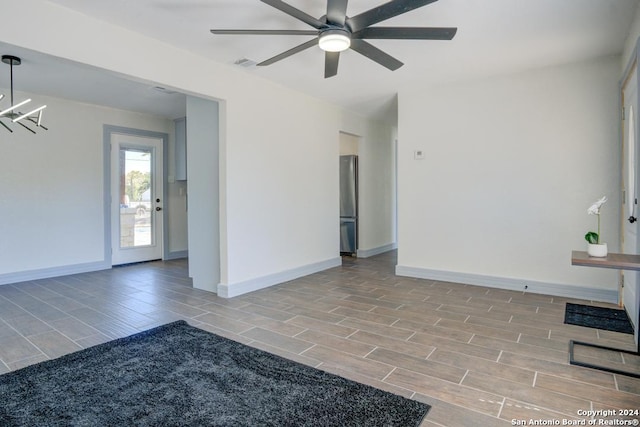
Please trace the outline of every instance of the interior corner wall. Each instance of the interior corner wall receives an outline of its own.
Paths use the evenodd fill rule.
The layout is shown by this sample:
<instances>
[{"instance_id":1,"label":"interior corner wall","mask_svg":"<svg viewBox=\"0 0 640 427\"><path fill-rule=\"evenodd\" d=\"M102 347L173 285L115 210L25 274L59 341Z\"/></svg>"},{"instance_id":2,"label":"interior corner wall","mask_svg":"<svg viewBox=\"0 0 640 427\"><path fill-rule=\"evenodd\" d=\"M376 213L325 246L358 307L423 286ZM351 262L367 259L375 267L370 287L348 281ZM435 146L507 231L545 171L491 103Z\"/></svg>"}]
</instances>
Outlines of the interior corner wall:
<instances>
[{"instance_id":1,"label":"interior corner wall","mask_svg":"<svg viewBox=\"0 0 640 427\"><path fill-rule=\"evenodd\" d=\"M220 279L220 233L219 159L219 106L217 102L195 97L187 96L187 131L188 215L189 273L195 288L216 292Z\"/></svg>"},{"instance_id":2,"label":"interior corner wall","mask_svg":"<svg viewBox=\"0 0 640 427\"><path fill-rule=\"evenodd\" d=\"M585 250L584 234L596 226L596 218L585 211L598 197L607 196L609 201L602 210L602 236L612 249L619 247L620 163L618 100L619 58L613 57L593 61L537 70L506 76L427 89L401 92L399 98L399 142L398 153L399 175L399 248L397 274L521 290L533 292L617 302L617 272L571 266L571 250ZM414 160L414 149L426 153L423 160Z\"/></svg>"},{"instance_id":3,"label":"interior corner wall","mask_svg":"<svg viewBox=\"0 0 640 427\"><path fill-rule=\"evenodd\" d=\"M103 126L105 124L172 134L172 121L163 118L87 104L30 93L15 92L16 99L30 98L48 106L42 122L49 131L38 130L35 135L17 126L12 134L0 128L0 172L2 187L0 198L0 284L109 268L112 260L106 258L104 230L105 212L103 193L104 189ZM7 93L5 89L0 89L0 93Z\"/></svg>"},{"instance_id":4,"label":"interior corner wall","mask_svg":"<svg viewBox=\"0 0 640 427\"><path fill-rule=\"evenodd\" d=\"M624 72L629 63L631 58L635 55L636 49L640 35L640 7L637 7L635 13L634 18L630 26L629 32L625 40L622 53L620 57L620 66L621 72Z\"/></svg>"}]
</instances>

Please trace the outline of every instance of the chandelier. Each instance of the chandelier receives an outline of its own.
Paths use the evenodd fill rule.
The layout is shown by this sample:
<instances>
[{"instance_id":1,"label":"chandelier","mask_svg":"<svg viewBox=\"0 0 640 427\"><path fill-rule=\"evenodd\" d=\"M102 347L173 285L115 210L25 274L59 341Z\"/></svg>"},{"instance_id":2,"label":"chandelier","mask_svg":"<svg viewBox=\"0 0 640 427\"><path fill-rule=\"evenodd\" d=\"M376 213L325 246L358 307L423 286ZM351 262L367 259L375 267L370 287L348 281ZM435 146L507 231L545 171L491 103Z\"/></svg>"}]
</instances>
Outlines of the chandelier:
<instances>
[{"instance_id":1,"label":"chandelier","mask_svg":"<svg viewBox=\"0 0 640 427\"><path fill-rule=\"evenodd\" d=\"M13 67L21 64L21 58L10 55L3 55L1 59L3 63L10 65L10 105L6 108L2 108L2 101L5 95L0 93L0 125L10 132L13 132L9 124L13 123L21 126L34 134L36 133L32 128L26 125L34 125L45 130L49 130L41 124L43 110L47 107L45 104L26 113L22 113L17 109L31 102L31 99L27 99L16 104L14 102L13 71Z\"/></svg>"}]
</instances>

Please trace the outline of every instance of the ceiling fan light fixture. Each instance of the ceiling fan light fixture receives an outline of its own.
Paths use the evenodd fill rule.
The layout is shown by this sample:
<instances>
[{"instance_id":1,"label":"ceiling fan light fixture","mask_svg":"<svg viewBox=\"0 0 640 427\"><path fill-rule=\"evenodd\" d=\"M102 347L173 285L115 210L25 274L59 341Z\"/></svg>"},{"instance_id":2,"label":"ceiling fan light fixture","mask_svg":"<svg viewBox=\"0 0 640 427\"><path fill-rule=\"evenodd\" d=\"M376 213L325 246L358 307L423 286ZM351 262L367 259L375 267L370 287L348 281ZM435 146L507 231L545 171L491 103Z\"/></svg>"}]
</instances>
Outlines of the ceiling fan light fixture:
<instances>
[{"instance_id":1,"label":"ceiling fan light fixture","mask_svg":"<svg viewBox=\"0 0 640 427\"><path fill-rule=\"evenodd\" d=\"M331 29L323 32L319 37L319 47L323 50L329 52L341 52L346 50L350 47L351 41L350 35L347 31L339 29Z\"/></svg>"},{"instance_id":2,"label":"ceiling fan light fixture","mask_svg":"<svg viewBox=\"0 0 640 427\"><path fill-rule=\"evenodd\" d=\"M46 105L43 105L27 113L21 115L17 117L12 120L13 123L16 123L32 115L32 114L39 113L38 116L38 126L39 126L41 115L41 111L46 108Z\"/></svg>"},{"instance_id":3,"label":"ceiling fan light fixture","mask_svg":"<svg viewBox=\"0 0 640 427\"><path fill-rule=\"evenodd\" d=\"M256 63L260 67L270 65L318 45L325 53L324 79L336 76L340 57L339 53L350 49L359 54L364 56L389 70L394 71L401 67L403 63L371 44L364 39L393 40L451 40L455 35L458 28L440 27L389 27L375 26L379 23L435 2L436 0L392 0L351 17L347 16L348 0L326 0L326 15L316 18L289 4L290 0L261 0L262 2L299 21L313 27L313 30L288 29L210 29L211 34L279 36L304 36L313 38L266 60ZM239 66L242 62L236 62Z\"/></svg>"}]
</instances>

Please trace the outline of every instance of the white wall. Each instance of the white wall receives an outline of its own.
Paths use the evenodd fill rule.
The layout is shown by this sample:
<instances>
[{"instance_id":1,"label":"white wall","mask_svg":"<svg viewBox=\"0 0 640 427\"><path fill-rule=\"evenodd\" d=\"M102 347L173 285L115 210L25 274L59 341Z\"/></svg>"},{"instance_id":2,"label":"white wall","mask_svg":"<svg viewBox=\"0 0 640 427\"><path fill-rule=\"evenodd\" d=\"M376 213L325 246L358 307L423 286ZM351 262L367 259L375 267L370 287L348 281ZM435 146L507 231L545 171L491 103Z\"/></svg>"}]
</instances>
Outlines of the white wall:
<instances>
[{"instance_id":1,"label":"white wall","mask_svg":"<svg viewBox=\"0 0 640 427\"><path fill-rule=\"evenodd\" d=\"M105 259L103 184L103 124L168 133L172 139L173 123L163 118L86 104L35 94L15 92L16 101L31 97L34 103L47 105L42 123L50 130L38 130L36 136L16 125L12 134L0 128L0 143L2 151L0 158L0 179L2 186L0 199L0 284L73 272L93 270L110 266L111 259ZM181 240L180 231L170 228L170 240ZM0 93L8 93L7 89L0 88ZM175 209L168 205L169 213Z\"/></svg>"},{"instance_id":2,"label":"white wall","mask_svg":"<svg viewBox=\"0 0 640 427\"><path fill-rule=\"evenodd\" d=\"M395 207L393 195L395 190L393 186L395 170L393 151L392 127L383 122L377 122L370 126L360 150L359 175L360 206L359 225L363 231L360 236L358 256L370 256L395 247L395 242L393 238L393 220L392 215Z\"/></svg>"},{"instance_id":3,"label":"white wall","mask_svg":"<svg viewBox=\"0 0 640 427\"><path fill-rule=\"evenodd\" d=\"M218 291L220 295L231 296L340 264L339 251L338 204L338 145L340 112L319 101L270 85L254 85L227 102L227 134L223 149L226 153L226 238L227 268Z\"/></svg>"},{"instance_id":4,"label":"white wall","mask_svg":"<svg viewBox=\"0 0 640 427\"><path fill-rule=\"evenodd\" d=\"M584 234L595 227L595 217L587 215L586 208L604 194L610 199L602 213L602 238L613 248L618 248L619 184L618 95L619 57L428 89L405 91L399 94L399 254L397 270L399 274L518 289L528 285L528 291L617 301L617 275L615 271L570 266L571 250L585 250ZM413 160L413 152L418 148L426 153L425 160Z\"/></svg>"},{"instance_id":5,"label":"white wall","mask_svg":"<svg viewBox=\"0 0 640 427\"><path fill-rule=\"evenodd\" d=\"M635 53L636 48L638 39L640 36L640 8L637 8L635 13L633 22L631 23L629 32L625 41L622 54L620 58L620 63L621 71L624 71L628 64L631 58Z\"/></svg>"}]
</instances>

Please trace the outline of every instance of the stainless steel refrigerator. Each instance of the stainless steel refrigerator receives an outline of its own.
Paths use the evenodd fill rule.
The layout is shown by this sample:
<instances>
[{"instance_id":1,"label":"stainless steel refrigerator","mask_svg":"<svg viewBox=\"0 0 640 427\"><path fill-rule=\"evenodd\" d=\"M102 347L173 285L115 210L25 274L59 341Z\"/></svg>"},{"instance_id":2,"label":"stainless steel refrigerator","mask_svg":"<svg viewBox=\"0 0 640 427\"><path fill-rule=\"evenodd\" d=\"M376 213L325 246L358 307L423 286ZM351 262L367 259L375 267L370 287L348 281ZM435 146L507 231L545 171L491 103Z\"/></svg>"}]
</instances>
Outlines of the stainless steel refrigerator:
<instances>
[{"instance_id":1,"label":"stainless steel refrigerator","mask_svg":"<svg viewBox=\"0 0 640 427\"><path fill-rule=\"evenodd\" d=\"M340 253L355 256L357 251L358 235L358 160L356 155L344 155L340 157Z\"/></svg>"}]
</instances>

